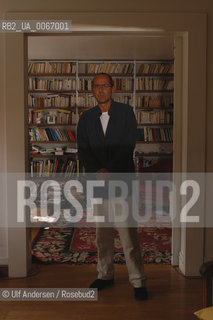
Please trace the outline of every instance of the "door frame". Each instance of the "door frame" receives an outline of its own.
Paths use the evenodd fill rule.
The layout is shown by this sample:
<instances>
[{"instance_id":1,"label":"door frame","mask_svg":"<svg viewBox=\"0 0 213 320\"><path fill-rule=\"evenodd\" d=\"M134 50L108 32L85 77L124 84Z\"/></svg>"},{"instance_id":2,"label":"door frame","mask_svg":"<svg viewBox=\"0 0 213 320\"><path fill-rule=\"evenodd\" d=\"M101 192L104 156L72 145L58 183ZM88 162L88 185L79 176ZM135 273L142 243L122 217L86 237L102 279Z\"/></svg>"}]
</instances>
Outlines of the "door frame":
<instances>
[{"instance_id":1,"label":"door frame","mask_svg":"<svg viewBox=\"0 0 213 320\"><path fill-rule=\"evenodd\" d=\"M206 111L206 56L207 18L206 14L178 13L145 13L141 12L117 13L91 12L85 13L22 13L7 13L5 19L24 20L30 19L37 20L55 20L59 19L66 20L72 20L72 30L76 32L143 32L154 34L172 33L175 41L175 88L174 101L175 105L174 144L174 172L205 172L205 150L206 140L205 131L206 121L205 117ZM25 75L26 53L26 35L19 33L6 33L5 38L5 55L6 75L5 79L6 107L6 114L7 172L25 172L25 155L26 139L24 127L25 115L24 110L25 100L24 93L26 89ZM197 276L199 272L199 266L203 263L204 255L204 228L191 229L181 226L173 229L172 248L173 253L172 264L178 265L184 275ZM31 267L30 258L30 231L24 227L14 229L8 228L8 257L9 277L26 277ZM11 190L8 183L6 200L8 217L17 211L16 202L11 201L11 197L16 199L16 192ZM204 197L200 202L199 210L205 213ZM181 207L181 198L177 199L177 207ZM188 116L193 111L194 118ZM13 134L15 127L16 140ZM193 247L198 248L194 253ZM17 147L17 139L19 142Z\"/></svg>"}]
</instances>

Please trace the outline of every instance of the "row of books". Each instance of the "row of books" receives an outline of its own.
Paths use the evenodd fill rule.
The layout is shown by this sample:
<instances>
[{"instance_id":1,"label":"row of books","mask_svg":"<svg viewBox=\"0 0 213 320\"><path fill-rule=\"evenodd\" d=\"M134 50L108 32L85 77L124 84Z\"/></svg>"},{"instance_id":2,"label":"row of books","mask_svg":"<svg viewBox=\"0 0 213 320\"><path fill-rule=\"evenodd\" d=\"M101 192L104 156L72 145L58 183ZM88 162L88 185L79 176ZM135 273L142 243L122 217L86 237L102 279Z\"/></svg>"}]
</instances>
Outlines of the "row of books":
<instances>
[{"instance_id":1,"label":"row of books","mask_svg":"<svg viewBox=\"0 0 213 320\"><path fill-rule=\"evenodd\" d=\"M145 78L136 78L136 90L171 90L174 88L174 84L173 80L158 79L154 78L147 77Z\"/></svg>"},{"instance_id":2,"label":"row of books","mask_svg":"<svg viewBox=\"0 0 213 320\"><path fill-rule=\"evenodd\" d=\"M146 127L144 128L137 128L137 141L152 142L172 142L173 140L173 132L172 128L154 128Z\"/></svg>"},{"instance_id":3,"label":"row of books","mask_svg":"<svg viewBox=\"0 0 213 320\"><path fill-rule=\"evenodd\" d=\"M37 145L32 145L31 148L31 153L30 151L31 156L42 155L64 155L77 154L78 150L76 148L72 148L68 146L64 147L49 147L45 148Z\"/></svg>"},{"instance_id":4,"label":"row of books","mask_svg":"<svg viewBox=\"0 0 213 320\"><path fill-rule=\"evenodd\" d=\"M77 161L75 160L69 160L65 161L61 159L45 159L43 160L35 160L31 161L30 165L31 177L40 177L55 176L55 174L60 173L64 173L64 177L69 177L74 176L77 171Z\"/></svg>"},{"instance_id":5,"label":"row of books","mask_svg":"<svg viewBox=\"0 0 213 320\"><path fill-rule=\"evenodd\" d=\"M135 96L135 101L136 107L165 107L165 108L174 106L173 105L173 95L159 95L155 96L147 95L141 95L141 94ZM76 103L80 106L91 107L97 106L97 102L93 95L89 94L83 94L85 95L80 94L82 95L78 95L78 103ZM113 98L113 100L117 102L129 104L133 107L133 96L128 94L129 95L118 95L114 94L112 98Z\"/></svg>"},{"instance_id":6,"label":"row of books","mask_svg":"<svg viewBox=\"0 0 213 320\"><path fill-rule=\"evenodd\" d=\"M76 83L75 79L66 78L64 79L50 79L28 78L29 82L28 87L29 90L76 90ZM136 78L136 90L170 90L174 88L173 80L165 80L153 78ZM125 78L115 78L114 81L114 85L116 90L133 91L133 80ZM78 80L78 90L85 90L92 91L92 80L83 78Z\"/></svg>"},{"instance_id":7,"label":"row of books","mask_svg":"<svg viewBox=\"0 0 213 320\"><path fill-rule=\"evenodd\" d=\"M76 105L76 96L72 94L59 94L61 95L55 94L47 94L47 96L39 95L28 94L28 106L33 107L71 107Z\"/></svg>"},{"instance_id":8,"label":"row of books","mask_svg":"<svg viewBox=\"0 0 213 320\"><path fill-rule=\"evenodd\" d=\"M31 107L75 107L76 105L88 107L89 106L95 106L97 103L93 95L89 94L83 94L85 95L79 94L78 97L78 104L75 95L71 94L62 95L52 94L47 94L47 96L40 95L34 94L28 94L28 106ZM136 107L157 107L161 106L164 107L168 107L173 106L173 95L159 95L155 96L145 95L135 95L135 101ZM127 103L133 106L133 99L131 95L126 95L118 96L114 95L113 98L116 102Z\"/></svg>"},{"instance_id":9,"label":"row of books","mask_svg":"<svg viewBox=\"0 0 213 320\"><path fill-rule=\"evenodd\" d=\"M133 91L134 85L133 79L123 78L117 78L115 79L114 80L114 84L115 90L128 91Z\"/></svg>"},{"instance_id":10,"label":"row of books","mask_svg":"<svg viewBox=\"0 0 213 320\"><path fill-rule=\"evenodd\" d=\"M80 106L87 107L93 107L97 105L97 101L96 100L92 94L79 94L78 97L78 103L76 103Z\"/></svg>"},{"instance_id":11,"label":"row of books","mask_svg":"<svg viewBox=\"0 0 213 320\"><path fill-rule=\"evenodd\" d=\"M137 71L137 73L142 74L159 74L174 73L174 64L172 63L142 63L139 67Z\"/></svg>"},{"instance_id":12,"label":"row of books","mask_svg":"<svg viewBox=\"0 0 213 320\"><path fill-rule=\"evenodd\" d=\"M29 131L31 141L66 141L75 142L75 138L71 130L67 130L59 128L30 128Z\"/></svg>"},{"instance_id":13,"label":"row of books","mask_svg":"<svg viewBox=\"0 0 213 320\"><path fill-rule=\"evenodd\" d=\"M91 93L89 94L87 93L78 95L78 100L77 100L75 95L70 94L62 95L49 94L46 96L31 93L31 94L28 95L28 106L31 107L64 107L62 108L71 107L75 107L76 105L86 107L93 107L97 105L97 101ZM128 104L133 105L133 97L130 95L121 95L123 96L114 95L113 98L114 101Z\"/></svg>"},{"instance_id":14,"label":"row of books","mask_svg":"<svg viewBox=\"0 0 213 320\"><path fill-rule=\"evenodd\" d=\"M29 62L28 65L28 73L30 74L45 73L55 74L62 73L60 74L72 73L76 73L76 63L66 62L52 62L47 61L43 62Z\"/></svg>"},{"instance_id":15,"label":"row of books","mask_svg":"<svg viewBox=\"0 0 213 320\"><path fill-rule=\"evenodd\" d=\"M106 62L102 63L91 63L87 65L87 72L90 73L101 73L118 74L129 74L133 73L134 65L133 63L117 63Z\"/></svg>"},{"instance_id":16,"label":"row of books","mask_svg":"<svg viewBox=\"0 0 213 320\"><path fill-rule=\"evenodd\" d=\"M135 99L135 103L136 107L172 107L173 105L173 95L158 95L154 96L146 95L136 95Z\"/></svg>"},{"instance_id":17,"label":"row of books","mask_svg":"<svg viewBox=\"0 0 213 320\"><path fill-rule=\"evenodd\" d=\"M30 110L29 113L29 124L71 124L72 122L72 114L75 115L75 113L68 110L63 110L59 109L57 110L48 111L40 110L33 110L35 111Z\"/></svg>"},{"instance_id":18,"label":"row of books","mask_svg":"<svg viewBox=\"0 0 213 320\"><path fill-rule=\"evenodd\" d=\"M91 91L92 89L92 79L82 78L80 79L78 79L78 90L86 90Z\"/></svg>"},{"instance_id":19,"label":"row of books","mask_svg":"<svg viewBox=\"0 0 213 320\"><path fill-rule=\"evenodd\" d=\"M43 62L28 62L28 74L35 74L39 73L46 74L65 74L69 73L76 74L76 62L56 62L47 61ZM105 62L103 63L86 63L85 66L84 73L100 73L102 72L114 74L132 74L134 70L134 63L127 63ZM152 74L159 74L174 73L174 63L142 63L137 65L137 73Z\"/></svg>"},{"instance_id":20,"label":"row of books","mask_svg":"<svg viewBox=\"0 0 213 320\"><path fill-rule=\"evenodd\" d=\"M133 80L131 79L121 78L118 78L114 79L114 84L115 90L121 90L132 91L133 89ZM88 91L92 90L92 79L82 78L80 79L78 79L78 90L84 90Z\"/></svg>"},{"instance_id":21,"label":"row of books","mask_svg":"<svg viewBox=\"0 0 213 320\"><path fill-rule=\"evenodd\" d=\"M114 95L113 98L114 101L122 103L128 104L132 106L133 106L133 97L129 95L122 95L118 96Z\"/></svg>"},{"instance_id":22,"label":"row of books","mask_svg":"<svg viewBox=\"0 0 213 320\"><path fill-rule=\"evenodd\" d=\"M76 90L76 83L75 79L66 78L60 79L46 79L32 78L28 78L28 89L31 90Z\"/></svg>"},{"instance_id":23,"label":"row of books","mask_svg":"<svg viewBox=\"0 0 213 320\"><path fill-rule=\"evenodd\" d=\"M97 105L97 101L96 100L92 94L87 94L87 93L85 94L79 94L78 97L78 101L77 105L80 106L89 107L93 107ZM133 105L133 99L131 95L113 95L113 100L117 102L124 103L128 104Z\"/></svg>"},{"instance_id":24,"label":"row of books","mask_svg":"<svg viewBox=\"0 0 213 320\"><path fill-rule=\"evenodd\" d=\"M136 119L138 124L172 124L173 122L173 113L165 110L150 111L146 111L138 110L140 111L136 111Z\"/></svg>"}]
</instances>

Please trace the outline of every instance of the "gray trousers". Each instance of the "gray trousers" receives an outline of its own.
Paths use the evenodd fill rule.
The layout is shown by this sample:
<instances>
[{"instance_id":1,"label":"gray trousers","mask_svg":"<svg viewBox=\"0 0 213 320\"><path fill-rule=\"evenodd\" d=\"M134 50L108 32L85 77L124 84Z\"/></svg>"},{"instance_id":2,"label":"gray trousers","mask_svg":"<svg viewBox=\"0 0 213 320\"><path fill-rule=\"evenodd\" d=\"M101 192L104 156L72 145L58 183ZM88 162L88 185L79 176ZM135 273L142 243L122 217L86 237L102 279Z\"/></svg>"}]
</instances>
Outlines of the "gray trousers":
<instances>
[{"instance_id":1,"label":"gray trousers","mask_svg":"<svg viewBox=\"0 0 213 320\"><path fill-rule=\"evenodd\" d=\"M146 277L144 272L144 268L142 260L140 246L138 237L137 228L132 226L132 224L129 225L129 218L124 223L114 224L118 231L120 236L120 238L124 253L129 276L129 280L133 287L141 287L146 285ZM114 278L114 227L106 224L106 226L100 223L96 223L96 239L98 251L98 265L97 263L98 277L99 279L108 280ZM94 206L94 216L100 216L109 217L109 205L112 205L112 200L103 199L103 204ZM115 215L119 216L120 212L118 207L116 207L116 211L114 207Z\"/></svg>"}]
</instances>

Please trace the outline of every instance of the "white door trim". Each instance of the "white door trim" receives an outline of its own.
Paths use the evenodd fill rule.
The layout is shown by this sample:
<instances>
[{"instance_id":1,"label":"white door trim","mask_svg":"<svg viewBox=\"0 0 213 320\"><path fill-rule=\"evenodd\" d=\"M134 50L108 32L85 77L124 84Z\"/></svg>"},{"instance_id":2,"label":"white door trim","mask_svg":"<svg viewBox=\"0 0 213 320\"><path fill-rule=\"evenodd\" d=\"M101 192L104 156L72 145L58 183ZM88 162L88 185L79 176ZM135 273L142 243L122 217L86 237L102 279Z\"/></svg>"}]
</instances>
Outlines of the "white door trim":
<instances>
[{"instance_id":1,"label":"white door trim","mask_svg":"<svg viewBox=\"0 0 213 320\"><path fill-rule=\"evenodd\" d=\"M136 32L170 32L184 40L185 45L183 46L184 54L187 59L187 69L183 69L183 79L187 79L186 86L182 87L182 103L181 107L187 117L183 118L182 129L183 134L181 140L177 142L181 152L181 159L174 162L174 171L181 170L187 172L205 172L205 123L206 101L206 25L207 18L205 14L177 13L144 13L140 12L128 13L81 12L77 13L22 13L7 13L6 19L37 19L42 20L55 19L72 20L73 31L79 32L96 31ZM24 107L24 34L6 34L5 38L6 56L6 128L7 156L8 172L25 172L25 166ZM177 264L177 255L180 247L181 256L183 263L181 269L185 275L198 275L198 270L203 261L203 229L199 235L195 229L196 238L192 244L191 240L194 231L186 229L180 236L180 230L173 233L173 251L175 255L172 263ZM26 276L29 268L29 253L28 247L29 239L24 230L19 229L9 232L9 276ZM10 199L8 190L7 198L8 214L16 214L10 200L14 195L10 193ZM199 252L194 253L194 257L190 256L192 246L196 246L196 241L199 242ZM13 241L17 234L19 240L18 244ZM196 116L191 119L188 115L192 112ZM176 108L180 105L181 101L175 102ZM13 134L14 126L16 131L16 140ZM17 124L14 119L20 119ZM17 139L20 143L17 149ZM200 128L198 133L195 127ZM181 128L180 123L177 128ZM200 208L204 210L204 205ZM20 259L17 257L25 257Z\"/></svg>"}]
</instances>

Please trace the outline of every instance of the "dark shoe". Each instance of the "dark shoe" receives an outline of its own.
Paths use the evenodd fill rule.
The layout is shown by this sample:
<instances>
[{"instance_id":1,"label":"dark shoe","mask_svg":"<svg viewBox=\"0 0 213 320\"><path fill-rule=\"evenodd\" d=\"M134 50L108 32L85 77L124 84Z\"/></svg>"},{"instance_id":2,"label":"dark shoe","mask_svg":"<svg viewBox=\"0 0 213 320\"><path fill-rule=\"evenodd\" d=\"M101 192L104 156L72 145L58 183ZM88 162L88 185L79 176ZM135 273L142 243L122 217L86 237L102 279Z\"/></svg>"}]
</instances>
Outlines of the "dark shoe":
<instances>
[{"instance_id":1,"label":"dark shoe","mask_svg":"<svg viewBox=\"0 0 213 320\"><path fill-rule=\"evenodd\" d=\"M114 283L114 279L106 280L100 279L96 279L90 286L89 288L98 288L96 289L101 290L107 287L109 287L113 285Z\"/></svg>"},{"instance_id":2,"label":"dark shoe","mask_svg":"<svg viewBox=\"0 0 213 320\"><path fill-rule=\"evenodd\" d=\"M134 288L135 298L139 300L146 300L148 299L148 295L147 288L145 287L140 287L138 288Z\"/></svg>"}]
</instances>

